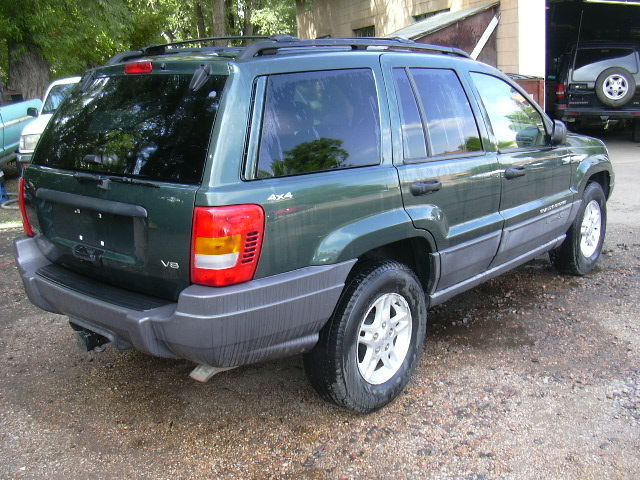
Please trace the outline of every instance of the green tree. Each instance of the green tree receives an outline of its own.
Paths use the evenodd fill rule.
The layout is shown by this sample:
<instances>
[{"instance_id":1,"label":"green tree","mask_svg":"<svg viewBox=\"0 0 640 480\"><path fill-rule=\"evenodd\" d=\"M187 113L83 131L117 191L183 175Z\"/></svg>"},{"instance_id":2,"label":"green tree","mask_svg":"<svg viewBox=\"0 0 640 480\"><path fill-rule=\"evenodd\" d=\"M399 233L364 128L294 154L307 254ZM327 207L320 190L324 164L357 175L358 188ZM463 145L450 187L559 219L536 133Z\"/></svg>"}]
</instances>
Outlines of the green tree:
<instances>
[{"instance_id":1,"label":"green tree","mask_svg":"<svg viewBox=\"0 0 640 480\"><path fill-rule=\"evenodd\" d=\"M41 97L51 78L82 74L86 69L103 64L116 53L156 43L161 43L205 36L241 35L291 33L295 32L295 0L18 0L0 0L0 98L3 83L11 90L21 92L25 98Z\"/></svg>"},{"instance_id":2,"label":"green tree","mask_svg":"<svg viewBox=\"0 0 640 480\"><path fill-rule=\"evenodd\" d=\"M251 22L254 26L257 33L264 35L289 34L294 35L296 32L296 6L294 1L286 0L274 0L269 2L262 2L262 6L254 10L251 15Z\"/></svg>"},{"instance_id":3,"label":"green tree","mask_svg":"<svg viewBox=\"0 0 640 480\"><path fill-rule=\"evenodd\" d=\"M293 175L308 172L329 170L345 166L349 154L342 146L342 141L337 139L321 138L320 139L302 143L285 153L285 158L282 160L277 160L273 162L272 169L274 176L282 176Z\"/></svg>"},{"instance_id":4,"label":"green tree","mask_svg":"<svg viewBox=\"0 0 640 480\"><path fill-rule=\"evenodd\" d=\"M2 60L8 88L21 92L25 98L41 97L51 77L57 77L83 73L86 69L103 63L116 52L130 48L133 42L147 43L161 40L162 20L160 10L149 9L149 3L142 0L25 0L17 1L3 0L0 4L0 44L3 48Z\"/></svg>"}]
</instances>

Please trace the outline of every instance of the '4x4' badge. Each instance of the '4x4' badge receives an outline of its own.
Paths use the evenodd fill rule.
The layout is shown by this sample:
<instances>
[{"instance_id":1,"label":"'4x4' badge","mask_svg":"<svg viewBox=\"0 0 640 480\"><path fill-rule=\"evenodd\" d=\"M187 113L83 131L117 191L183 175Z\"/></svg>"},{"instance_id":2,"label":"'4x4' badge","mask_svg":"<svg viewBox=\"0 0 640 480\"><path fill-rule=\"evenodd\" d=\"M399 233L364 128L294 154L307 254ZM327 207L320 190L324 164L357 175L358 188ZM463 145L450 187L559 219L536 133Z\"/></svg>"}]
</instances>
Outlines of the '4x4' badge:
<instances>
[{"instance_id":1,"label":"'4x4' badge","mask_svg":"<svg viewBox=\"0 0 640 480\"><path fill-rule=\"evenodd\" d=\"M293 199L293 196L291 192L287 192L286 194L274 194L270 195L267 199L267 201L277 201L289 199Z\"/></svg>"}]
</instances>

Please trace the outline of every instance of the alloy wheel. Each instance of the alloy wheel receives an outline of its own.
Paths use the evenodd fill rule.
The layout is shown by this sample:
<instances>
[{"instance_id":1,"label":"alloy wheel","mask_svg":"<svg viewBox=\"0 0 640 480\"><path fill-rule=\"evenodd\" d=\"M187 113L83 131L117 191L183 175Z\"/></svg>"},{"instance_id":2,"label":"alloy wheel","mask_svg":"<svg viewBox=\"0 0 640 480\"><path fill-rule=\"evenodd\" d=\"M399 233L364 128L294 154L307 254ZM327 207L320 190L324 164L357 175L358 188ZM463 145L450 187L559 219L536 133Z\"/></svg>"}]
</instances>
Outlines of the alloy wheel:
<instances>
[{"instance_id":1,"label":"alloy wheel","mask_svg":"<svg viewBox=\"0 0 640 480\"><path fill-rule=\"evenodd\" d=\"M357 343L357 362L359 371L366 382L376 385L384 383L393 377L401 367L408 353L411 341L412 325L412 317L408 302L404 297L396 293L388 293L379 297L369 309L361 323Z\"/></svg>"}]
</instances>

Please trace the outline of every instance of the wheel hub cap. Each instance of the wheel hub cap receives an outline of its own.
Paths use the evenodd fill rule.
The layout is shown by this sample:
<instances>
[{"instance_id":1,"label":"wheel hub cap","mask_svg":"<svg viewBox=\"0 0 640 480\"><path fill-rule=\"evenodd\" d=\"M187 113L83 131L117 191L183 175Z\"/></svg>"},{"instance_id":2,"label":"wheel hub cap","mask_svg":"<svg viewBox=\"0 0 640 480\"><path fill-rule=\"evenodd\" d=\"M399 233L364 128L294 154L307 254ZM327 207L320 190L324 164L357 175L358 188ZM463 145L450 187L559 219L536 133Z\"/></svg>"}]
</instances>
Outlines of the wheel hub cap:
<instances>
[{"instance_id":1,"label":"wheel hub cap","mask_svg":"<svg viewBox=\"0 0 640 480\"><path fill-rule=\"evenodd\" d=\"M587 205L584 212L581 228L580 248L583 255L588 258L592 256L596 251L600 240L601 230L601 212L599 203L595 200L591 200Z\"/></svg>"},{"instance_id":2,"label":"wheel hub cap","mask_svg":"<svg viewBox=\"0 0 640 480\"><path fill-rule=\"evenodd\" d=\"M359 371L366 382L373 384L381 384L392 378L402 365L409 350L412 327L412 318L409 306L404 297L395 293L387 293L378 298L368 310L360 326L357 348L357 362Z\"/></svg>"},{"instance_id":3,"label":"wheel hub cap","mask_svg":"<svg viewBox=\"0 0 640 480\"><path fill-rule=\"evenodd\" d=\"M613 74L606 78L603 84L602 88L604 93L607 98L614 100L618 100L622 98L627 94L629 87L626 79L622 76L617 74Z\"/></svg>"}]
</instances>

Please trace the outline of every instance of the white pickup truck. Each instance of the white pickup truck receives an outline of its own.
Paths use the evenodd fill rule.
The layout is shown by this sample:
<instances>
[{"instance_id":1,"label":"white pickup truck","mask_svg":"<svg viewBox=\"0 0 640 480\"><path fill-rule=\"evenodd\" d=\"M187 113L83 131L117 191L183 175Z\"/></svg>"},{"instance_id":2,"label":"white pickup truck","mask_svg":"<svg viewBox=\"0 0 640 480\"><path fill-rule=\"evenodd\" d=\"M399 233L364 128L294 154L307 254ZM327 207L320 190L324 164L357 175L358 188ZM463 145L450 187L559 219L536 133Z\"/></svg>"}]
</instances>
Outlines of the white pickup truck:
<instances>
[{"instance_id":1,"label":"white pickup truck","mask_svg":"<svg viewBox=\"0 0 640 480\"><path fill-rule=\"evenodd\" d=\"M67 96L79 81L81 77L69 77L52 82L47 89L41 109L29 112L35 114L36 119L25 126L20 137L18 155L18 162L23 165L30 163L32 155L39 139L53 114L60 104Z\"/></svg>"},{"instance_id":2,"label":"white pickup truck","mask_svg":"<svg viewBox=\"0 0 640 480\"><path fill-rule=\"evenodd\" d=\"M28 114L30 113L37 112L43 103L39 99L33 100L9 103L3 103L0 99L0 167L16 158L16 152L18 148L18 143L23 127L33 121L33 117Z\"/></svg>"}]
</instances>

